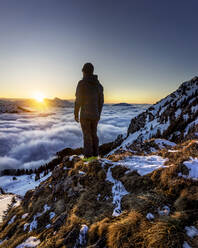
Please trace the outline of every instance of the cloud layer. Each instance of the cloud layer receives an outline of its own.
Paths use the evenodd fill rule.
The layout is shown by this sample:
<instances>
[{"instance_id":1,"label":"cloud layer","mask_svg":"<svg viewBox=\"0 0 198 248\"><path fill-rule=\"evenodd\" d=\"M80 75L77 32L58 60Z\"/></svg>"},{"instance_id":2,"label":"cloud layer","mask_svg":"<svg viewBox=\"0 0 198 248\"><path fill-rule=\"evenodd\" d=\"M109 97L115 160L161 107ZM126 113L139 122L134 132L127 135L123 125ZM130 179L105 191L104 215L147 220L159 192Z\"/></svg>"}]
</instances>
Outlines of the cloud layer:
<instances>
[{"instance_id":1,"label":"cloud layer","mask_svg":"<svg viewBox=\"0 0 198 248\"><path fill-rule=\"evenodd\" d=\"M66 108L62 109L53 109L53 112L44 115L40 113L28 114L4 114L0 115L0 170L7 168L35 168L49 161L54 157L56 152L66 147L76 148L82 146L82 136L80 126L81 125L73 121L73 108ZM108 105L104 107L100 123L98 129L98 135L100 139L100 144L114 140L118 134L126 134L127 128L132 117L134 117L145 109L147 105L115 106Z\"/></svg>"}]
</instances>

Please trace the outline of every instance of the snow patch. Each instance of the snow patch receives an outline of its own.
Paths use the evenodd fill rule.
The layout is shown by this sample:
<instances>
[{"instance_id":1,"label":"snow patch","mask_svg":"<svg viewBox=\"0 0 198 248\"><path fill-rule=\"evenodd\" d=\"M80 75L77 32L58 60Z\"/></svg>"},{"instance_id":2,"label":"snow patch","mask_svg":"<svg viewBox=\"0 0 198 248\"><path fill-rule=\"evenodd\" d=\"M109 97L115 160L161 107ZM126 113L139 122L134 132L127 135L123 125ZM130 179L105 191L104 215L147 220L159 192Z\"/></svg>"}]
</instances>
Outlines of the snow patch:
<instances>
[{"instance_id":1,"label":"snow patch","mask_svg":"<svg viewBox=\"0 0 198 248\"><path fill-rule=\"evenodd\" d=\"M54 218L55 217L55 213L54 212L50 212L49 214L50 218L50 220Z\"/></svg>"},{"instance_id":2,"label":"snow patch","mask_svg":"<svg viewBox=\"0 0 198 248\"><path fill-rule=\"evenodd\" d=\"M17 215L13 216L9 222L7 223L10 224L14 223L16 216Z\"/></svg>"},{"instance_id":3,"label":"snow patch","mask_svg":"<svg viewBox=\"0 0 198 248\"><path fill-rule=\"evenodd\" d=\"M81 175L85 175L86 173L82 171L79 170L79 174Z\"/></svg>"},{"instance_id":4,"label":"snow patch","mask_svg":"<svg viewBox=\"0 0 198 248\"><path fill-rule=\"evenodd\" d=\"M44 205L44 209L43 213L48 212L46 211L50 210L51 207L46 204Z\"/></svg>"},{"instance_id":5,"label":"snow patch","mask_svg":"<svg viewBox=\"0 0 198 248\"><path fill-rule=\"evenodd\" d=\"M88 226L84 224L81 226L81 228L79 234L79 236L74 247L75 248L79 247L80 245L80 247L85 246L87 242L87 238Z\"/></svg>"},{"instance_id":6,"label":"snow patch","mask_svg":"<svg viewBox=\"0 0 198 248\"><path fill-rule=\"evenodd\" d=\"M100 199L101 194L98 194L97 199L98 202Z\"/></svg>"},{"instance_id":7,"label":"snow patch","mask_svg":"<svg viewBox=\"0 0 198 248\"><path fill-rule=\"evenodd\" d=\"M9 205L12 203L13 195L5 194L0 194L0 223L1 223L3 219L2 219L4 215L4 211L6 211Z\"/></svg>"},{"instance_id":8,"label":"snow patch","mask_svg":"<svg viewBox=\"0 0 198 248\"><path fill-rule=\"evenodd\" d=\"M46 225L46 229L49 229L51 226L51 224L47 224L49 225Z\"/></svg>"},{"instance_id":9,"label":"snow patch","mask_svg":"<svg viewBox=\"0 0 198 248\"><path fill-rule=\"evenodd\" d=\"M121 213L121 200L123 196L128 194L128 193L125 188L121 181L114 179L112 176L111 168L115 167L113 166L111 167L109 167L107 173L106 180L112 183L113 183L112 191L113 199L113 203L115 206L114 210L112 215L115 216L119 216Z\"/></svg>"},{"instance_id":10,"label":"snow patch","mask_svg":"<svg viewBox=\"0 0 198 248\"><path fill-rule=\"evenodd\" d=\"M196 121L193 121L187 125L186 129L185 127L184 136L186 136L188 134L190 129L196 125L198 125L198 119L194 120Z\"/></svg>"},{"instance_id":11,"label":"snow patch","mask_svg":"<svg viewBox=\"0 0 198 248\"><path fill-rule=\"evenodd\" d=\"M175 115L176 119L181 115L182 111L180 108L176 110L178 111L175 112Z\"/></svg>"},{"instance_id":12,"label":"snow patch","mask_svg":"<svg viewBox=\"0 0 198 248\"><path fill-rule=\"evenodd\" d=\"M29 175L15 176L17 180L13 180L13 176L1 176L0 179L0 186L5 192L12 193L22 196L24 196L27 191L36 187L42 182L46 180L50 175L51 177L51 172L44 176L43 175L43 178L41 173L41 177L39 180L35 181L35 174Z\"/></svg>"},{"instance_id":13,"label":"snow patch","mask_svg":"<svg viewBox=\"0 0 198 248\"><path fill-rule=\"evenodd\" d=\"M185 241L184 240L183 247L184 248L193 248Z\"/></svg>"},{"instance_id":14,"label":"snow patch","mask_svg":"<svg viewBox=\"0 0 198 248\"><path fill-rule=\"evenodd\" d=\"M28 215L28 213L26 213L22 215L22 219L25 219Z\"/></svg>"},{"instance_id":15,"label":"snow patch","mask_svg":"<svg viewBox=\"0 0 198 248\"><path fill-rule=\"evenodd\" d=\"M33 220L30 224L29 232L33 231L33 230L37 229L37 219L36 221L37 217L38 217L44 214L44 213L50 209L50 208L46 203L44 206L44 209L42 213L38 213L34 215Z\"/></svg>"},{"instance_id":16,"label":"snow patch","mask_svg":"<svg viewBox=\"0 0 198 248\"><path fill-rule=\"evenodd\" d=\"M165 139L155 139L154 142L158 145L160 149L166 148L166 146L170 146L171 147L176 146L176 143L170 141Z\"/></svg>"},{"instance_id":17,"label":"snow patch","mask_svg":"<svg viewBox=\"0 0 198 248\"><path fill-rule=\"evenodd\" d=\"M29 223L25 223L24 226L24 232L30 224Z\"/></svg>"},{"instance_id":18,"label":"snow patch","mask_svg":"<svg viewBox=\"0 0 198 248\"><path fill-rule=\"evenodd\" d=\"M29 228L29 232L33 231L33 230L37 229L37 222L36 218L42 215L40 213L36 213L38 214L34 215L33 220L29 225L30 227Z\"/></svg>"},{"instance_id":19,"label":"snow patch","mask_svg":"<svg viewBox=\"0 0 198 248\"><path fill-rule=\"evenodd\" d=\"M155 218L153 214L151 213L147 213L146 218L149 220L153 220Z\"/></svg>"},{"instance_id":20,"label":"snow patch","mask_svg":"<svg viewBox=\"0 0 198 248\"><path fill-rule=\"evenodd\" d=\"M195 238L193 237L198 236L198 229L197 228L193 226L188 226L190 227L187 226L185 227L186 233L190 238Z\"/></svg>"},{"instance_id":21,"label":"snow patch","mask_svg":"<svg viewBox=\"0 0 198 248\"><path fill-rule=\"evenodd\" d=\"M164 216L168 216L170 212L170 208L169 207L165 205L166 206L161 207L163 208L161 209L158 208L158 214Z\"/></svg>"},{"instance_id":22,"label":"snow patch","mask_svg":"<svg viewBox=\"0 0 198 248\"><path fill-rule=\"evenodd\" d=\"M40 240L35 237L32 236L30 237L24 242L17 246L16 248L21 248L34 247L38 246L40 244Z\"/></svg>"},{"instance_id":23,"label":"snow patch","mask_svg":"<svg viewBox=\"0 0 198 248\"><path fill-rule=\"evenodd\" d=\"M191 160L183 162L184 165L187 166L188 170L189 168L189 173L188 178L193 178L191 179L197 180L198 178L198 158L191 158Z\"/></svg>"},{"instance_id":24,"label":"snow patch","mask_svg":"<svg viewBox=\"0 0 198 248\"><path fill-rule=\"evenodd\" d=\"M130 171L125 172L128 173L135 170L142 176L152 172L153 171L160 168L165 168L164 163L168 160L161 157L162 156L153 155L151 156L130 156L125 158L125 159L118 162L116 163L123 166L129 169Z\"/></svg>"}]
</instances>

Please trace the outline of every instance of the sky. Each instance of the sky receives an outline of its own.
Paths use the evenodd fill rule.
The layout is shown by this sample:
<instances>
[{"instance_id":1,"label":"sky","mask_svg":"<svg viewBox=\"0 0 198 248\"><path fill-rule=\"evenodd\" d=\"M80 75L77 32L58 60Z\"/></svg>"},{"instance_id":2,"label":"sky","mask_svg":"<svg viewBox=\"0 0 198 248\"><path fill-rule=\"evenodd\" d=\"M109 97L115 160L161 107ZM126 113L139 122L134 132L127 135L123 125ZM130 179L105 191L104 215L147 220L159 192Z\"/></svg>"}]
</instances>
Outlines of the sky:
<instances>
[{"instance_id":1,"label":"sky","mask_svg":"<svg viewBox=\"0 0 198 248\"><path fill-rule=\"evenodd\" d=\"M57 97L67 99L74 99L77 82L82 78L81 67L86 62L92 62L95 67L95 71L104 87L105 102L153 103L177 89L181 82L188 80L197 75L198 63L198 34L197 30L198 22L197 16L198 4L197 0L180 1L176 0L161 1L157 0L102 0L98 1L93 0L0 0L0 97L28 98L39 92L49 98Z\"/></svg>"}]
</instances>

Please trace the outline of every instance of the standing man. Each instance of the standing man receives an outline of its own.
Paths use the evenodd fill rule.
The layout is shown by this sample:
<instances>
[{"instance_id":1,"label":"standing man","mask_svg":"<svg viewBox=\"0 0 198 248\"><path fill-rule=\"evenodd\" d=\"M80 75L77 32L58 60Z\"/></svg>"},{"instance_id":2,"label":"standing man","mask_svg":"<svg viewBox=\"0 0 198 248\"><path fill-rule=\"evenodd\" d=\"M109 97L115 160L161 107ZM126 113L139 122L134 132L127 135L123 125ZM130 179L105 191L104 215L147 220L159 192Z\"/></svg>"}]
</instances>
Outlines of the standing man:
<instances>
[{"instance_id":1,"label":"standing man","mask_svg":"<svg viewBox=\"0 0 198 248\"><path fill-rule=\"evenodd\" d=\"M93 74L94 70L94 66L90 63L85 63L82 69L83 75L83 79L79 81L76 91L76 98L74 112L75 120L79 123L79 109L80 111L80 122L83 134L84 142L84 155L86 158L99 155L98 146L99 142L97 134L97 126L100 119L101 114L104 101L103 87L98 80L97 75Z\"/></svg>"}]
</instances>

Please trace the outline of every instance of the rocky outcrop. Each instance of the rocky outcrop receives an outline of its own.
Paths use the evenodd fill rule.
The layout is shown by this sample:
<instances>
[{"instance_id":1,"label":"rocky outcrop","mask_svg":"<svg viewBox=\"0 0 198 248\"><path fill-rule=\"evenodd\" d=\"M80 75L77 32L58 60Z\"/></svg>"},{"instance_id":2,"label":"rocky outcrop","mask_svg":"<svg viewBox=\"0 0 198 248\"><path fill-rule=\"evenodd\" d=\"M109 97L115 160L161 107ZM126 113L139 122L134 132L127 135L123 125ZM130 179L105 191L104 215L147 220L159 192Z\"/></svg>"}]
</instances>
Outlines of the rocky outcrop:
<instances>
[{"instance_id":1,"label":"rocky outcrop","mask_svg":"<svg viewBox=\"0 0 198 248\"><path fill-rule=\"evenodd\" d=\"M129 153L118 155L113 155L107 159L92 160L88 162L77 156L65 156L59 165L54 168L50 177L44 181L35 189L27 192L21 204L11 208L0 227L0 247L6 247L13 248L25 242L33 236L37 242L37 248L79 247L107 247L111 248L126 247L138 247L142 248L175 247L182 247L183 243L188 241L192 248L196 247L196 238L189 238L185 230L185 226L193 226L198 229L197 208L197 202L198 182L191 177L189 168L185 161L189 160L195 161L198 156L198 143L195 139L179 145L168 143L164 140L157 140L156 145L163 146L162 150L157 152L152 156L135 156ZM149 243L151 232L153 242Z\"/></svg>"},{"instance_id":2,"label":"rocky outcrop","mask_svg":"<svg viewBox=\"0 0 198 248\"><path fill-rule=\"evenodd\" d=\"M131 120L128 130L127 136L124 141L119 148L125 149L129 149L135 144L139 144L143 142L152 138L163 138L177 143L183 141L190 139L197 139L198 137L198 77L195 77L189 81L182 83L180 87L174 92L169 95L160 101L148 108L147 110Z\"/></svg>"},{"instance_id":3,"label":"rocky outcrop","mask_svg":"<svg viewBox=\"0 0 198 248\"><path fill-rule=\"evenodd\" d=\"M4 190L0 187L0 194L4 194Z\"/></svg>"}]
</instances>

